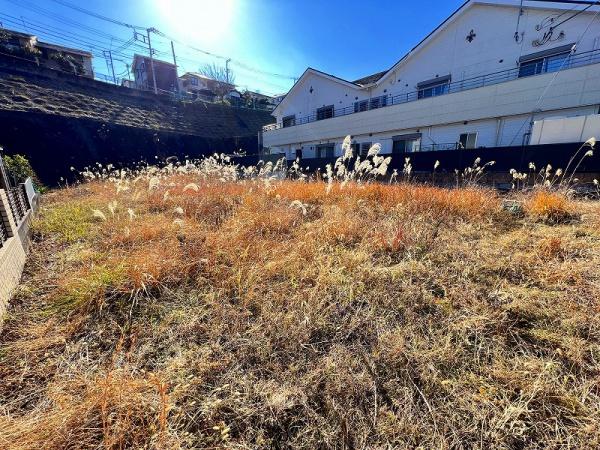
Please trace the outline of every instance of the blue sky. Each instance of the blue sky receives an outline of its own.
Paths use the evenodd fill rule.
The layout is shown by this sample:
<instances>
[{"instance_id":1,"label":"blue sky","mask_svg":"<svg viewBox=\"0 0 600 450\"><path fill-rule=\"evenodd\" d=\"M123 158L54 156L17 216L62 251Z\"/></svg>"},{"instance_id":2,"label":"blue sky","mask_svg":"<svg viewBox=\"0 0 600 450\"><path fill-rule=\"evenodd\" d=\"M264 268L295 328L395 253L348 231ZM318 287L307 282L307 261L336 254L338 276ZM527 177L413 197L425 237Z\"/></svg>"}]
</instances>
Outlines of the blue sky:
<instances>
[{"instance_id":1,"label":"blue sky","mask_svg":"<svg viewBox=\"0 0 600 450\"><path fill-rule=\"evenodd\" d=\"M223 59L205 54L197 50L232 58L231 68L240 87L272 94L287 92L293 83L292 77L297 77L309 66L348 79L355 79L388 68L462 4L463 0L376 1L334 0L88 0L0 0L0 20L4 27L31 32L46 41L95 51L95 69L97 73L110 74L102 55L102 50L112 49L116 55L115 69L118 75L127 77L125 64L136 51L143 54L142 44L127 43L133 36L133 30L75 10L60 3L71 3L103 16L141 27L153 27L176 40L175 48L181 73L195 70L207 63L225 64ZM166 38L152 34L153 44L161 53L159 58L171 60L170 42Z\"/></svg>"}]
</instances>

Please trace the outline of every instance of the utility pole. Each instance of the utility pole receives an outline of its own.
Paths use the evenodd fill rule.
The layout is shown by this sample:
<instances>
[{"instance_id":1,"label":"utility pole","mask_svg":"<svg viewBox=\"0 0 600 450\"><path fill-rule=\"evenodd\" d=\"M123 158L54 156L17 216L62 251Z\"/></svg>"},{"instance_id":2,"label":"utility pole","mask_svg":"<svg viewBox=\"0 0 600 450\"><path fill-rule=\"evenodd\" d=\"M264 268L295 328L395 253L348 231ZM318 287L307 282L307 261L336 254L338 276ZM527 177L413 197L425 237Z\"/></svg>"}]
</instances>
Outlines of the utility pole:
<instances>
[{"instance_id":1,"label":"utility pole","mask_svg":"<svg viewBox=\"0 0 600 450\"><path fill-rule=\"evenodd\" d=\"M130 67L128 63L126 63L127 75L129 81L131 81L130 72Z\"/></svg>"},{"instance_id":2,"label":"utility pole","mask_svg":"<svg viewBox=\"0 0 600 450\"><path fill-rule=\"evenodd\" d=\"M179 85L178 70L176 57L174 45L173 41L171 41L171 45L173 60L175 66L176 78L175 83L175 87L178 94L179 92Z\"/></svg>"},{"instance_id":3,"label":"utility pole","mask_svg":"<svg viewBox=\"0 0 600 450\"><path fill-rule=\"evenodd\" d=\"M226 81L228 85L230 84L229 79L229 64L231 61L230 57L229 59L227 59L225 64L226 66Z\"/></svg>"},{"instance_id":4,"label":"utility pole","mask_svg":"<svg viewBox=\"0 0 600 450\"><path fill-rule=\"evenodd\" d=\"M150 32L155 30L152 28L148 28L147 31L147 35L149 50L151 69L151 70L153 81L154 94L158 94L156 79L155 74L153 55L153 52L151 44L150 36Z\"/></svg>"},{"instance_id":5,"label":"utility pole","mask_svg":"<svg viewBox=\"0 0 600 450\"><path fill-rule=\"evenodd\" d=\"M116 86L117 82L114 70L114 65L112 55L112 51L110 50L106 50L108 51L103 51L104 56L107 63L107 64L111 70L114 84L115 84Z\"/></svg>"}]
</instances>

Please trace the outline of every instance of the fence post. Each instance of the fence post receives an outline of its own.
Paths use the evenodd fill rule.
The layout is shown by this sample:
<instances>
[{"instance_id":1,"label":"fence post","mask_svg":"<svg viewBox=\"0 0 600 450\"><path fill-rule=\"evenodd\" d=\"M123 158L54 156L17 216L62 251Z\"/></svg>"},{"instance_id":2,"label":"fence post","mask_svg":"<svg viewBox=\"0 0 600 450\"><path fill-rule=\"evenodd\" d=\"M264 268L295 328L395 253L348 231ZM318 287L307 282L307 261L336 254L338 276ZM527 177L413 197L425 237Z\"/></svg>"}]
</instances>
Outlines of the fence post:
<instances>
[{"instance_id":1,"label":"fence post","mask_svg":"<svg viewBox=\"0 0 600 450\"><path fill-rule=\"evenodd\" d=\"M14 217L13 217L7 193L4 189L0 189L0 219L3 223L7 232L9 238L15 236L17 231L17 225Z\"/></svg>"}]
</instances>

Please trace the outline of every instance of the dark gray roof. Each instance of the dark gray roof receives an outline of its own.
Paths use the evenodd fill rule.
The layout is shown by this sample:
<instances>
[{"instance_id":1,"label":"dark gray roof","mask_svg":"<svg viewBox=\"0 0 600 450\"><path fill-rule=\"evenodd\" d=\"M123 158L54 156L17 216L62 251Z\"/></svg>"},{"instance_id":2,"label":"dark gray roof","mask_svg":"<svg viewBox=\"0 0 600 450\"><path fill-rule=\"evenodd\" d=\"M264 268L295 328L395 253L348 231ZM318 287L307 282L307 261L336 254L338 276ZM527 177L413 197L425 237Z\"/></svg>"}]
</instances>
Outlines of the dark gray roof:
<instances>
[{"instance_id":1,"label":"dark gray roof","mask_svg":"<svg viewBox=\"0 0 600 450\"><path fill-rule=\"evenodd\" d=\"M365 85L373 83L377 81L384 75L388 72L387 70L385 71L379 72L359 79L352 82L355 84L361 85Z\"/></svg>"}]
</instances>

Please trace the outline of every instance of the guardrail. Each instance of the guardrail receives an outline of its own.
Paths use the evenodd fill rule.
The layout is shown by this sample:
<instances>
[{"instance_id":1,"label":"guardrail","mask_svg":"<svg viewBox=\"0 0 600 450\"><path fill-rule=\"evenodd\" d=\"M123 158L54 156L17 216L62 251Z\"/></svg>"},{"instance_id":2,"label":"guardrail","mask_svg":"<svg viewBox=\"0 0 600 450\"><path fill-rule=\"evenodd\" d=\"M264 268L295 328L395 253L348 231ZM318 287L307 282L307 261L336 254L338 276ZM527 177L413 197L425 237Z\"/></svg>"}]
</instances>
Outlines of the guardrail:
<instances>
[{"instance_id":1,"label":"guardrail","mask_svg":"<svg viewBox=\"0 0 600 450\"><path fill-rule=\"evenodd\" d=\"M521 71L520 67L483 75L447 84L445 88L435 96L445 95L502 83L521 78L530 77L593 64L600 63L600 49L572 55L563 60L548 63L540 73L530 73ZM423 99L418 90L401 94L381 96L374 103L368 99L362 99L357 102L367 101L367 105L358 106L354 104L343 108L334 109L332 116L318 115L316 111L310 115L298 118L289 119L284 127L282 122L263 127L263 132L268 132L283 128L292 127L330 118L339 117L411 102Z\"/></svg>"}]
</instances>

